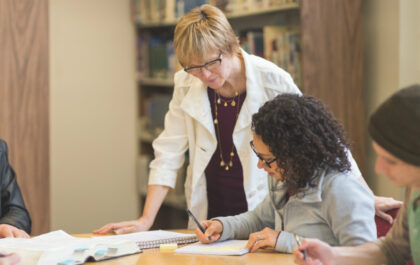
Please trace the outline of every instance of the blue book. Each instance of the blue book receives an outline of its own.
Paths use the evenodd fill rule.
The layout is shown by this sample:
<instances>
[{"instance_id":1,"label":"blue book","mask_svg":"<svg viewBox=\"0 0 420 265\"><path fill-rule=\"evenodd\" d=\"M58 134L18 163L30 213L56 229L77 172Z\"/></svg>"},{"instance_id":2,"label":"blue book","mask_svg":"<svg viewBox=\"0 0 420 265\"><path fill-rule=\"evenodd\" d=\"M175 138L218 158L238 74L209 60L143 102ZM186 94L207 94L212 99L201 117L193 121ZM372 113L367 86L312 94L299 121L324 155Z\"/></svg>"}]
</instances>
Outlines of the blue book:
<instances>
[{"instance_id":1,"label":"blue book","mask_svg":"<svg viewBox=\"0 0 420 265\"><path fill-rule=\"evenodd\" d=\"M206 0L184 0L184 12L185 14L192 10L194 8L201 5L206 4Z\"/></svg>"}]
</instances>

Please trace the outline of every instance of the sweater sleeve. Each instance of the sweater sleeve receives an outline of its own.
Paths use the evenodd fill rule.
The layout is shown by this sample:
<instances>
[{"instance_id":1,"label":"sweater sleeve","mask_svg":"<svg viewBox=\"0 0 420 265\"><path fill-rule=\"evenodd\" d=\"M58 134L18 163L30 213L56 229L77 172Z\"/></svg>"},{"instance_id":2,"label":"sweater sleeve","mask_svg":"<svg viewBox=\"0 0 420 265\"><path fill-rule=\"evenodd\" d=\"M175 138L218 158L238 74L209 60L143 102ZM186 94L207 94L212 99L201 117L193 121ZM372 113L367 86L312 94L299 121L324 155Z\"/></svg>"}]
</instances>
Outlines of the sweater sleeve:
<instances>
[{"instance_id":1,"label":"sweater sleeve","mask_svg":"<svg viewBox=\"0 0 420 265\"><path fill-rule=\"evenodd\" d=\"M295 234L289 232L283 231L281 231L276 243L275 248L275 249L277 252L288 253L292 253L294 248L298 247L295 237ZM304 238L300 236L301 240Z\"/></svg>"},{"instance_id":2,"label":"sweater sleeve","mask_svg":"<svg viewBox=\"0 0 420 265\"><path fill-rule=\"evenodd\" d=\"M219 220L223 225L223 231L219 241L231 239L248 239L250 234L254 232L260 231L266 227L274 228L274 209L271 202L269 195L252 211L249 211L235 216L223 217L218 217L213 219Z\"/></svg>"}]
</instances>

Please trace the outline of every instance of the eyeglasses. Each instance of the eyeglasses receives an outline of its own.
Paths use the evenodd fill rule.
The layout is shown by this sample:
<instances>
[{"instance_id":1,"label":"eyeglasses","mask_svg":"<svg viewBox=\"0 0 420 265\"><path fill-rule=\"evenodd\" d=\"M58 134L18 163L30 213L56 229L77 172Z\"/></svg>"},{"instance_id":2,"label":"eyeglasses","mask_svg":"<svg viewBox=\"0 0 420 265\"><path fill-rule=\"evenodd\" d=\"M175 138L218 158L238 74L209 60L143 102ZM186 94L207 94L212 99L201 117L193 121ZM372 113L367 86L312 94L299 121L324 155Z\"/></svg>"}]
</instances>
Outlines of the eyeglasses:
<instances>
[{"instance_id":1,"label":"eyeglasses","mask_svg":"<svg viewBox=\"0 0 420 265\"><path fill-rule=\"evenodd\" d=\"M262 157L256 150L254 146L253 141L250 141L250 144L251 148L256 155L259 159L260 160L267 165L267 167L271 168L271 164L276 161L276 158L270 159L272 160L267 161L264 159Z\"/></svg>"},{"instance_id":2,"label":"eyeglasses","mask_svg":"<svg viewBox=\"0 0 420 265\"><path fill-rule=\"evenodd\" d=\"M222 61L222 54L220 54L218 58L214 60L204 63L206 64L201 65L188 67L184 68L184 71L191 74L196 75L198 75L202 73L202 68L204 68L209 71L213 71L217 69L220 65Z\"/></svg>"}]
</instances>

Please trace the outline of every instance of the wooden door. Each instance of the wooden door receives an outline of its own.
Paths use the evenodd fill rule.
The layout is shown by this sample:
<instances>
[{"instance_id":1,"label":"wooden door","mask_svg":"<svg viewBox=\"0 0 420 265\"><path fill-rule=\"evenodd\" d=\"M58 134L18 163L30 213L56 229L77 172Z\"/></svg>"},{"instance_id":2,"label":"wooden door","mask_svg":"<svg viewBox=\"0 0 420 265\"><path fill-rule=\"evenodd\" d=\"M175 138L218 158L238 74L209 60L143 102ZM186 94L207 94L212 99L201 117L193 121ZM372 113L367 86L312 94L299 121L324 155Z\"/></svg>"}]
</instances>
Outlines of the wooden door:
<instances>
[{"instance_id":1,"label":"wooden door","mask_svg":"<svg viewBox=\"0 0 420 265\"><path fill-rule=\"evenodd\" d=\"M352 152L362 172L365 171L366 158L365 151L365 122L363 78L363 54L362 31L362 8L360 0L300 0L301 23L302 77L302 92L313 95L321 99L333 112L338 119L342 122L350 140Z\"/></svg>"},{"instance_id":2,"label":"wooden door","mask_svg":"<svg viewBox=\"0 0 420 265\"><path fill-rule=\"evenodd\" d=\"M50 220L49 193L49 86L48 65L49 61L48 40L48 0L1 0L0 5L0 137L7 141L9 148L9 159L17 174L19 184L32 219L32 236L48 231Z\"/></svg>"}]
</instances>

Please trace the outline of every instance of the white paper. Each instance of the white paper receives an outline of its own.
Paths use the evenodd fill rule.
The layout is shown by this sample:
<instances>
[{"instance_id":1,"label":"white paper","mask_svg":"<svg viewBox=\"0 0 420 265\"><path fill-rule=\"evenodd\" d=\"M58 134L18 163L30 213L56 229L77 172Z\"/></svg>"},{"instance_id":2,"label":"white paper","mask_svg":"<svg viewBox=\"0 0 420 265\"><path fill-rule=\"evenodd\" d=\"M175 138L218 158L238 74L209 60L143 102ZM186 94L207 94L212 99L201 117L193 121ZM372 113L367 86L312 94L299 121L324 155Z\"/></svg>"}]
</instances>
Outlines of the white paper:
<instances>
[{"instance_id":1,"label":"white paper","mask_svg":"<svg viewBox=\"0 0 420 265\"><path fill-rule=\"evenodd\" d=\"M30 239L16 238L8 238L0 239L0 251L8 253L12 252L17 253L22 257L23 264L28 265L42 264L43 265L55 265L60 261L64 260L68 257L84 260L88 256L93 256L96 251L103 248L107 248L114 245L119 248L114 254L113 256L117 256L122 254L139 252L139 250L136 244L129 240L125 240L116 238L78 238L71 236L62 230L58 230L41 235ZM86 248L86 250L79 255L74 250L78 248Z\"/></svg>"},{"instance_id":2,"label":"white paper","mask_svg":"<svg viewBox=\"0 0 420 265\"><path fill-rule=\"evenodd\" d=\"M247 240L226 240L228 241L216 242L209 244L203 244L198 242L184 247L179 248L174 251L176 253L194 254L217 255L242 255L248 253L250 249L246 249Z\"/></svg>"}]
</instances>

